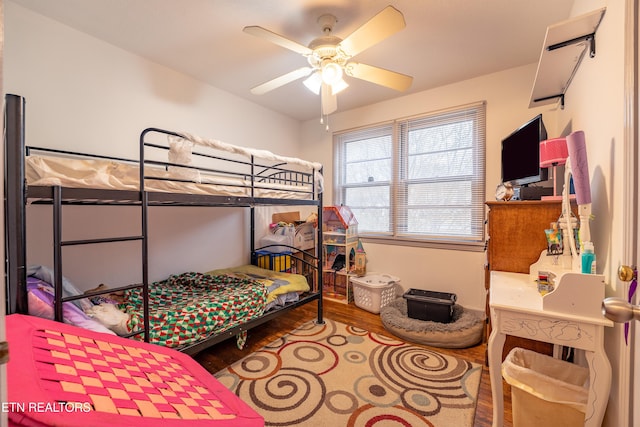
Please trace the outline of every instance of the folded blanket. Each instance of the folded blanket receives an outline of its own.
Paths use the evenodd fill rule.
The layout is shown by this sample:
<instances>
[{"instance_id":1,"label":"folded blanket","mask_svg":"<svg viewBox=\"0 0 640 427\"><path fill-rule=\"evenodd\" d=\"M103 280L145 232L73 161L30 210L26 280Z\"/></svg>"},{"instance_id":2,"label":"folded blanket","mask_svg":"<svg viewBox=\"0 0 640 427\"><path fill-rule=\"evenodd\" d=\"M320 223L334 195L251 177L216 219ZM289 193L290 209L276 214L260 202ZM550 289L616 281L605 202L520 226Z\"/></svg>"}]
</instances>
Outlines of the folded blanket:
<instances>
[{"instance_id":1,"label":"folded blanket","mask_svg":"<svg viewBox=\"0 0 640 427\"><path fill-rule=\"evenodd\" d=\"M302 275L275 271L265 269L252 265L245 265L223 269L219 269L206 272L205 274L212 275L229 274L239 278L253 279L262 283L267 286L268 292L267 303L272 303L280 296L291 293L294 293L285 297L285 301L292 301L298 293L308 292L310 288L306 278ZM282 301L282 297L278 300Z\"/></svg>"}]
</instances>

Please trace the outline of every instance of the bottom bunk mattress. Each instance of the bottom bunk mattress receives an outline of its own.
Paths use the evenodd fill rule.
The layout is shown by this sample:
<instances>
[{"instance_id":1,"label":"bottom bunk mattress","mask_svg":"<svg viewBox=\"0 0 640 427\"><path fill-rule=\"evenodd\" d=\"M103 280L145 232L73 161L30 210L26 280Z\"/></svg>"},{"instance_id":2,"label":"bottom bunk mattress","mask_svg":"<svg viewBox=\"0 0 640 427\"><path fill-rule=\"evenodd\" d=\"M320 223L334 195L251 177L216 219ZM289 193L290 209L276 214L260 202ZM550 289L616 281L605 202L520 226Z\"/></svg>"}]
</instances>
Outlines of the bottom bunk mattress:
<instances>
[{"instance_id":1,"label":"bottom bunk mattress","mask_svg":"<svg viewBox=\"0 0 640 427\"><path fill-rule=\"evenodd\" d=\"M229 275L212 275L192 272L172 276L163 281L155 282L149 285L150 327L149 334L150 342L173 348L177 348L194 343L260 316L265 312L268 291L267 287L257 280ZM125 291L124 302L119 306L129 317L126 329L133 331L143 328L143 297L141 288ZM144 338L139 334L138 339Z\"/></svg>"},{"instance_id":2,"label":"bottom bunk mattress","mask_svg":"<svg viewBox=\"0 0 640 427\"><path fill-rule=\"evenodd\" d=\"M125 425L136 426L260 426L264 425L263 418L221 384L207 371L188 356L173 350L31 316L15 314L6 317L7 339L12 352L7 367L8 401L2 405L7 409L10 426L76 426L109 427Z\"/></svg>"},{"instance_id":3,"label":"bottom bunk mattress","mask_svg":"<svg viewBox=\"0 0 640 427\"><path fill-rule=\"evenodd\" d=\"M300 294L309 291L309 286L304 275L276 272L249 265L212 271L205 274L192 272L171 276L165 280L149 284L150 342L172 348L181 348L221 333L263 315L267 310L299 299ZM143 295L141 287L122 292L87 298L63 303L63 317L64 322L99 332L127 335L144 328L143 311ZM29 314L50 319L54 318L54 287L50 283L54 273L46 267L32 266L27 281ZM82 293L63 276L64 289L63 296L78 296ZM108 288L101 284L96 290L108 292ZM133 337L141 341L145 336L138 334ZM240 337L239 342L241 347L244 337Z\"/></svg>"}]
</instances>

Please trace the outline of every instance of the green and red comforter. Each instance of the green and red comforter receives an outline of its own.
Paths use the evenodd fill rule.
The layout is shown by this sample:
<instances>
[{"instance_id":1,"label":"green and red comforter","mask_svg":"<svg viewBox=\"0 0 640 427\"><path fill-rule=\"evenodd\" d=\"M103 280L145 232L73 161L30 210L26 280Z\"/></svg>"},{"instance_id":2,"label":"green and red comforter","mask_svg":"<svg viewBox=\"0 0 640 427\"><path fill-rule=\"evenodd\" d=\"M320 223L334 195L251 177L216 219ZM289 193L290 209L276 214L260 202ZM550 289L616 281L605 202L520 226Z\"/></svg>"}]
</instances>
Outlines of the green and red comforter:
<instances>
[{"instance_id":1,"label":"green and red comforter","mask_svg":"<svg viewBox=\"0 0 640 427\"><path fill-rule=\"evenodd\" d=\"M150 323L150 342L172 348L184 346L196 342L262 315L264 313L267 299L267 286L255 280L224 275L209 275L191 272L172 276L163 281L155 282L149 285ZM130 332L143 328L143 301L141 288L125 292L125 301L120 308L131 316L128 325Z\"/></svg>"}]
</instances>

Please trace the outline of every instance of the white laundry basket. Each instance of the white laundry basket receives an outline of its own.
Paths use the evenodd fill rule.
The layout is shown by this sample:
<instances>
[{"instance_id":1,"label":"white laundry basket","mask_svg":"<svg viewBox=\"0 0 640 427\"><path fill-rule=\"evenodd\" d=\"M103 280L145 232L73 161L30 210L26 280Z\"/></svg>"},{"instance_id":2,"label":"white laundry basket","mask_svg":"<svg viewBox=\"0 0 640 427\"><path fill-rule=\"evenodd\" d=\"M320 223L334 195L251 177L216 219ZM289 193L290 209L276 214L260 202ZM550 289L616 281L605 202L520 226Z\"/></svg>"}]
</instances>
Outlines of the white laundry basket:
<instances>
[{"instance_id":1,"label":"white laundry basket","mask_svg":"<svg viewBox=\"0 0 640 427\"><path fill-rule=\"evenodd\" d=\"M373 313L379 313L381 308L389 304L396 299L396 290L400 282L399 278L388 274L374 273L373 272L360 277L351 277L350 280L352 285L355 305Z\"/></svg>"}]
</instances>

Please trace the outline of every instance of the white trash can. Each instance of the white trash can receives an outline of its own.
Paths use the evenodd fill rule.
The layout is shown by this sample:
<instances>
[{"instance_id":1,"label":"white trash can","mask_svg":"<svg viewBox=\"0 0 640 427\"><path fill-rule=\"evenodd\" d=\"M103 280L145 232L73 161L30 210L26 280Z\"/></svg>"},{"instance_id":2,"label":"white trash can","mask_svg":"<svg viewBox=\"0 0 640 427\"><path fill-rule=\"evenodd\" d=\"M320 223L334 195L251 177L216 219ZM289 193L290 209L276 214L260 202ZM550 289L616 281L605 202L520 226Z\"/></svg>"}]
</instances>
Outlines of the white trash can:
<instances>
[{"instance_id":1,"label":"white trash can","mask_svg":"<svg viewBox=\"0 0 640 427\"><path fill-rule=\"evenodd\" d=\"M513 422L513 427L547 427L560 426L564 427L583 426L588 396L587 384L589 376L589 369L581 366L532 351L516 347L509 352L502 365L502 374L505 380L511 387Z\"/></svg>"}]
</instances>

